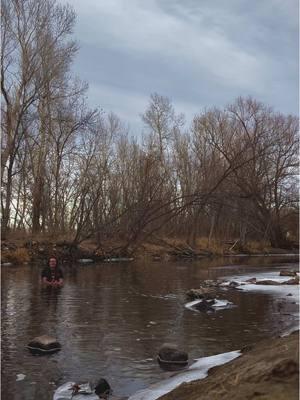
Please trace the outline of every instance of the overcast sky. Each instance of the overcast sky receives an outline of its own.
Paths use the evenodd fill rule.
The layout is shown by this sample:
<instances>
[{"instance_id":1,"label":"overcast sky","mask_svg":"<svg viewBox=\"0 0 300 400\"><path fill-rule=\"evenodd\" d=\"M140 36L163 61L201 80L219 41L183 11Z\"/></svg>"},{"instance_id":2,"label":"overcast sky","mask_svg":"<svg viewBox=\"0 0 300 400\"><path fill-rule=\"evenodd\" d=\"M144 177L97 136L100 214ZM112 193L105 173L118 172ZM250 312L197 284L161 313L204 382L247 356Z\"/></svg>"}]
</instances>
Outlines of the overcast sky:
<instances>
[{"instance_id":1,"label":"overcast sky","mask_svg":"<svg viewBox=\"0 0 300 400\"><path fill-rule=\"evenodd\" d=\"M89 83L89 104L94 107L100 107L107 112L112 111L129 124L134 134L144 127L139 116L147 106L150 94L156 92L171 99L177 112L184 112L189 123L193 115L206 107L227 105L239 96L251 96L272 106L277 110L286 113L298 114L299 62L298 35L299 23L298 0L116 0L68 0L77 13L77 21L74 33L80 47L73 69L78 76Z\"/></svg>"}]
</instances>

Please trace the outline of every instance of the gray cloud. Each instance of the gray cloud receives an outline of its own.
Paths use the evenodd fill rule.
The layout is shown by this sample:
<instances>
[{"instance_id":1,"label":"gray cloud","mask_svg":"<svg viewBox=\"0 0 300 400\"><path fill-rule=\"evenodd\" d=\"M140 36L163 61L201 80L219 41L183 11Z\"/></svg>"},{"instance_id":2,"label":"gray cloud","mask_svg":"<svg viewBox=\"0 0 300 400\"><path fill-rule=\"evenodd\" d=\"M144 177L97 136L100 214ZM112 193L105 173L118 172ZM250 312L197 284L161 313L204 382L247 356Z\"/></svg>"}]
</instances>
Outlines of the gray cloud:
<instances>
[{"instance_id":1,"label":"gray cloud","mask_svg":"<svg viewBox=\"0 0 300 400\"><path fill-rule=\"evenodd\" d=\"M155 92L169 96L173 101L178 111L186 113L189 120L197 110L214 105L221 106L230 102L240 95L251 95L285 113L298 113L298 2L294 0L255 0L251 2L243 0L187 0L183 2L178 0L129 0L70 0L78 16L75 33L81 47L74 66L75 72L90 84L89 96L91 105L113 111L130 124L136 131L141 128L139 113L143 112L147 104L150 93Z\"/></svg>"}]
</instances>

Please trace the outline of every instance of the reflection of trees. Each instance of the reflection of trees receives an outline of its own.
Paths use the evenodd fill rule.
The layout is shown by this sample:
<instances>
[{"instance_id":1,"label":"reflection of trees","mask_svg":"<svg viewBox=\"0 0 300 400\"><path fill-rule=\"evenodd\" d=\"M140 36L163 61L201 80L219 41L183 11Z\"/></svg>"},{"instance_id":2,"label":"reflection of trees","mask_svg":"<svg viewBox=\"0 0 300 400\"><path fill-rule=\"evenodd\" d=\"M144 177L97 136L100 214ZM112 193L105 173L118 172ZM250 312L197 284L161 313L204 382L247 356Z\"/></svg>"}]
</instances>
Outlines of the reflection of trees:
<instances>
[{"instance_id":1,"label":"reflection of trees","mask_svg":"<svg viewBox=\"0 0 300 400\"><path fill-rule=\"evenodd\" d=\"M33 267L13 269L3 275L2 304L3 309L2 344L7 353L3 356L4 363L15 366L18 362L16 351L24 351L24 347L31 338L43 333L48 333L56 336L62 344L63 349L56 357L66 379L94 379L100 376L127 377L145 373L141 367L141 360L154 356L162 343L172 341L188 351L191 358L237 349L246 344L267 336L278 327L278 315L271 316L274 311L274 303L271 295L241 292L233 290L220 292L220 298L228 299L239 307L211 314L195 313L184 308L184 293L188 288L200 286L201 280L212 279L224 274L225 269L210 269L222 263L215 260L204 260L196 263L162 263L144 264L79 266L75 269L65 267L65 285L60 291L44 289L39 285L40 269ZM29 362L28 371L35 367L35 373L41 374L37 367L40 360L33 359L28 357L24 362ZM51 359L47 360L51 376L58 376L57 366L53 367ZM159 370L154 361L146 367ZM176 298L164 299L166 294L175 294ZM17 313L10 315L12 309ZM153 320L156 324L148 324ZM225 259L224 264L230 264Z\"/></svg>"}]
</instances>

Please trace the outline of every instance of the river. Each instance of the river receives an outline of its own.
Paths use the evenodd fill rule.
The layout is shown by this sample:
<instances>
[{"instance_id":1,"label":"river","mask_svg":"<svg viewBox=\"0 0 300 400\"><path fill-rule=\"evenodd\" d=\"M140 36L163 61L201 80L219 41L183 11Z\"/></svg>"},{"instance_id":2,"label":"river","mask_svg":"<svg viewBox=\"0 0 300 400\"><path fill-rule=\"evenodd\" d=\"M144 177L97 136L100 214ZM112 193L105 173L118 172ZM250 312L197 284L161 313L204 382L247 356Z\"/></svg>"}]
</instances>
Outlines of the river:
<instances>
[{"instance_id":1,"label":"river","mask_svg":"<svg viewBox=\"0 0 300 400\"><path fill-rule=\"evenodd\" d=\"M198 261L109 263L69 266L64 266L65 284L62 289L44 289L39 281L42 266L32 265L2 267L2 400L52 400L55 388L68 381L96 381L101 377L107 378L116 396L128 396L170 375L170 373L161 370L156 361L157 350L165 342L174 342L189 353L190 359L197 358L239 349L248 344L278 334L297 325L298 302L280 298L270 293L257 293L232 290L224 292L221 297L232 302L236 307L219 311L212 314L196 313L185 308L185 292L191 288L197 288L203 280L242 274L250 274L284 268L297 268L297 258L267 257L204 259ZM32 338L45 334L57 337L62 346L61 352L49 356L32 356L25 347Z\"/></svg>"}]
</instances>

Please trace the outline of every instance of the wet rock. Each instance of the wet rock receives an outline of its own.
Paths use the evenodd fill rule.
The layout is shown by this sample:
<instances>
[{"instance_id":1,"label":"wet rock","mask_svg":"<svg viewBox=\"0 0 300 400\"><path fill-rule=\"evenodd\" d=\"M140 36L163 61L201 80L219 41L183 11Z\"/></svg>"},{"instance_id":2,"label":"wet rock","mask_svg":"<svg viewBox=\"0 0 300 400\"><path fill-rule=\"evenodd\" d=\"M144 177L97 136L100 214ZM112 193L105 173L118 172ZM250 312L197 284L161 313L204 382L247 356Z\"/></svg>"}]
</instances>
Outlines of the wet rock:
<instances>
[{"instance_id":1,"label":"wet rock","mask_svg":"<svg viewBox=\"0 0 300 400\"><path fill-rule=\"evenodd\" d=\"M255 284L257 280L254 276L253 278L251 278L245 281L246 282L251 284Z\"/></svg>"},{"instance_id":2,"label":"wet rock","mask_svg":"<svg viewBox=\"0 0 300 400\"><path fill-rule=\"evenodd\" d=\"M177 346L173 344L171 344L165 343L167 344L163 344L158 353L158 361L160 365L175 365L185 367L188 363L188 355L186 352L179 350Z\"/></svg>"},{"instance_id":3,"label":"wet rock","mask_svg":"<svg viewBox=\"0 0 300 400\"><path fill-rule=\"evenodd\" d=\"M296 271L281 270L279 275L282 276L287 276L296 277L297 275Z\"/></svg>"},{"instance_id":4,"label":"wet rock","mask_svg":"<svg viewBox=\"0 0 300 400\"><path fill-rule=\"evenodd\" d=\"M60 350L61 350L61 346L57 339L49 336L47 335L43 335L38 337L37 337L30 341L27 347L33 354L47 354L54 353Z\"/></svg>"},{"instance_id":5,"label":"wet rock","mask_svg":"<svg viewBox=\"0 0 300 400\"><path fill-rule=\"evenodd\" d=\"M220 283L220 281L206 280L204 281L203 282L203 286L206 287L216 287L220 286L221 281Z\"/></svg>"},{"instance_id":6,"label":"wet rock","mask_svg":"<svg viewBox=\"0 0 300 400\"><path fill-rule=\"evenodd\" d=\"M193 308L197 309L199 311L204 312L208 312L215 311L215 309L211 306L215 304L215 300L214 299L210 300L203 299L203 300L193 306Z\"/></svg>"},{"instance_id":7,"label":"wet rock","mask_svg":"<svg viewBox=\"0 0 300 400\"><path fill-rule=\"evenodd\" d=\"M197 289L190 289L190 290L186 292L186 296L189 300L204 299L212 299L216 296L215 295L214 291L210 288L201 288Z\"/></svg>"},{"instance_id":8,"label":"wet rock","mask_svg":"<svg viewBox=\"0 0 300 400\"><path fill-rule=\"evenodd\" d=\"M239 286L239 283L234 281L231 281L228 286L231 288L235 288Z\"/></svg>"},{"instance_id":9,"label":"wet rock","mask_svg":"<svg viewBox=\"0 0 300 400\"><path fill-rule=\"evenodd\" d=\"M282 282L282 284L293 285L298 285L299 283L299 276L296 276L296 277L287 281Z\"/></svg>"},{"instance_id":10,"label":"wet rock","mask_svg":"<svg viewBox=\"0 0 300 400\"><path fill-rule=\"evenodd\" d=\"M100 398L104 399L108 399L112 391L110 386L106 380L107 379L101 378L100 378L95 387L95 392L99 397Z\"/></svg>"},{"instance_id":11,"label":"wet rock","mask_svg":"<svg viewBox=\"0 0 300 400\"><path fill-rule=\"evenodd\" d=\"M262 281L258 281L257 280L256 285L280 285L281 283L276 281L270 280L260 280Z\"/></svg>"}]
</instances>

